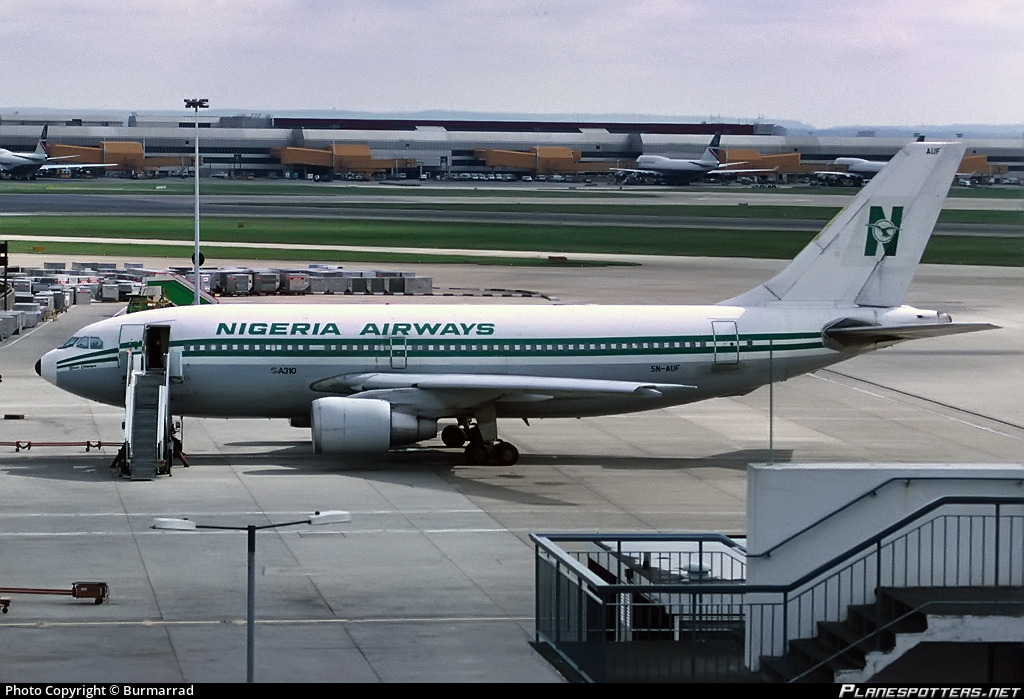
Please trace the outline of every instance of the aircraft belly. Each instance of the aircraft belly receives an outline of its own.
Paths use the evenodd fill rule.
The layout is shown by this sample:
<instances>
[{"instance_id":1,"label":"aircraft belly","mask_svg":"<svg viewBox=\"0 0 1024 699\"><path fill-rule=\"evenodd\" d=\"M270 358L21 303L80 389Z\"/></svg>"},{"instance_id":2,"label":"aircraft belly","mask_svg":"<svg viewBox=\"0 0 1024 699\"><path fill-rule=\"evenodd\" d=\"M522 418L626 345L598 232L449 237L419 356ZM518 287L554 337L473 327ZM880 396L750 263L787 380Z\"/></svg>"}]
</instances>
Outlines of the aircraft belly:
<instances>
[{"instance_id":1,"label":"aircraft belly","mask_svg":"<svg viewBox=\"0 0 1024 699\"><path fill-rule=\"evenodd\" d=\"M182 382L171 385L171 409L176 415L237 417L292 417L308 415L310 403L319 395L309 389L310 383L322 377L324 369L291 361L278 363L223 363L185 364Z\"/></svg>"}]
</instances>

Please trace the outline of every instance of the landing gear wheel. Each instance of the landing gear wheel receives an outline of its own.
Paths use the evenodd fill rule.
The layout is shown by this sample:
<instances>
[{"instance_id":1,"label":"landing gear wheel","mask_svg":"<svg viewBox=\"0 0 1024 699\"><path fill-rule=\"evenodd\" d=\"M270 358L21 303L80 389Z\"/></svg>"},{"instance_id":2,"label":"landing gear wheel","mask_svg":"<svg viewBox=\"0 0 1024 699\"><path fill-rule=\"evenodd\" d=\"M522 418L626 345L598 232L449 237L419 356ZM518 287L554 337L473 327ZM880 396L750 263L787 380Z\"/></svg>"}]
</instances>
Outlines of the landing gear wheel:
<instances>
[{"instance_id":1,"label":"landing gear wheel","mask_svg":"<svg viewBox=\"0 0 1024 699\"><path fill-rule=\"evenodd\" d=\"M486 464L490 457L490 451L486 445L482 443L474 443L469 444L465 449L465 458L467 463L473 465L479 465Z\"/></svg>"},{"instance_id":2,"label":"landing gear wheel","mask_svg":"<svg viewBox=\"0 0 1024 699\"><path fill-rule=\"evenodd\" d=\"M512 444L505 442L499 442L494 447L492 451L492 456L497 465L508 466L514 465L518 461L519 455L518 449Z\"/></svg>"},{"instance_id":3,"label":"landing gear wheel","mask_svg":"<svg viewBox=\"0 0 1024 699\"><path fill-rule=\"evenodd\" d=\"M456 425L448 425L441 431L441 439L445 446L454 448L461 447L467 442L467 436L464 430L460 427Z\"/></svg>"}]
</instances>

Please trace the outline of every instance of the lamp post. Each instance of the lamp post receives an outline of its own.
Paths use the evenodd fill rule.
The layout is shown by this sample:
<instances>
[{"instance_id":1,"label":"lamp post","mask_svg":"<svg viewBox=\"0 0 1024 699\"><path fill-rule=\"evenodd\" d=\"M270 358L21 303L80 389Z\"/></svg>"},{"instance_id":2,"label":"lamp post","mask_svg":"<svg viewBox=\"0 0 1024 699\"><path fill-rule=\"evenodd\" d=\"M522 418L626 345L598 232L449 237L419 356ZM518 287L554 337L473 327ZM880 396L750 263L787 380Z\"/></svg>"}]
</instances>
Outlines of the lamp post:
<instances>
[{"instance_id":1,"label":"lamp post","mask_svg":"<svg viewBox=\"0 0 1024 699\"><path fill-rule=\"evenodd\" d=\"M194 109L195 115L194 162L195 186L194 219L194 252L193 256L194 268L194 285L195 283L193 305L200 305L200 268L201 264L200 257L199 193L199 131L198 112L200 108L208 108L208 98L186 98L184 102L187 109Z\"/></svg>"},{"instance_id":2,"label":"lamp post","mask_svg":"<svg viewBox=\"0 0 1024 699\"><path fill-rule=\"evenodd\" d=\"M254 683L255 635L255 565L256 531L261 529L276 528L305 524L315 526L351 522L351 515L345 511L316 511L306 519L297 521L273 524L240 526L202 525L184 518L154 518L150 528L164 530L191 531L199 529L247 531L247 683Z\"/></svg>"}]
</instances>

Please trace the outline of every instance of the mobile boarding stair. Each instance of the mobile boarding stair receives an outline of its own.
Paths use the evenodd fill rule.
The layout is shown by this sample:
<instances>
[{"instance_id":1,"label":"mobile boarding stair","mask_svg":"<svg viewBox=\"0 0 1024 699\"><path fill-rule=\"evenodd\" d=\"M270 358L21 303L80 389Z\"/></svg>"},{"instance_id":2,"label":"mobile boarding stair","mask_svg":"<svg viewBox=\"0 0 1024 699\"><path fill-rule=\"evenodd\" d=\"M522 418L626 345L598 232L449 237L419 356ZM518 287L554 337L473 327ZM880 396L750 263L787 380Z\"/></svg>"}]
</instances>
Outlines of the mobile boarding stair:
<instances>
[{"instance_id":1,"label":"mobile boarding stair","mask_svg":"<svg viewBox=\"0 0 1024 699\"><path fill-rule=\"evenodd\" d=\"M119 361L125 371L125 399L124 444L112 466L120 468L121 474L136 480L153 480L159 475L169 475L174 451L174 443L169 400L172 378L176 373L171 363L180 357L168 351L169 328L165 326L137 326L127 325L122 328L120 344Z\"/></svg>"}]
</instances>

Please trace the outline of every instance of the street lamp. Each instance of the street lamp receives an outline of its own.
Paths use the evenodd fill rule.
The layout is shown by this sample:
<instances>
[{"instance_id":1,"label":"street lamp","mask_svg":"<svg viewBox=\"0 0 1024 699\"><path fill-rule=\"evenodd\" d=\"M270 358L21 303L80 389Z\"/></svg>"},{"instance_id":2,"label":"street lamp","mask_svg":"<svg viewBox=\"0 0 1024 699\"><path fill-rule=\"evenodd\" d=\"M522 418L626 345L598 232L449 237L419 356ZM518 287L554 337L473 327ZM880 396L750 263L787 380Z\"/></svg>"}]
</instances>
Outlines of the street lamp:
<instances>
[{"instance_id":1,"label":"street lamp","mask_svg":"<svg viewBox=\"0 0 1024 699\"><path fill-rule=\"evenodd\" d=\"M198 112L200 108L209 108L208 99L204 98L194 99L185 98L184 101L186 109L195 109L194 163L195 183L194 224L194 252L193 256L194 268L194 281L195 285L193 305L200 305L200 235L199 212L199 129Z\"/></svg>"},{"instance_id":2,"label":"street lamp","mask_svg":"<svg viewBox=\"0 0 1024 699\"><path fill-rule=\"evenodd\" d=\"M155 518L150 527L154 529L184 531L193 531L197 529L208 529L246 531L248 544L247 567L247 683L254 683L255 633L255 563L256 531L261 529L276 528L305 524L316 526L351 522L351 515L345 511L316 511L306 519L297 521L273 524L240 526L202 525L184 518Z\"/></svg>"}]
</instances>

